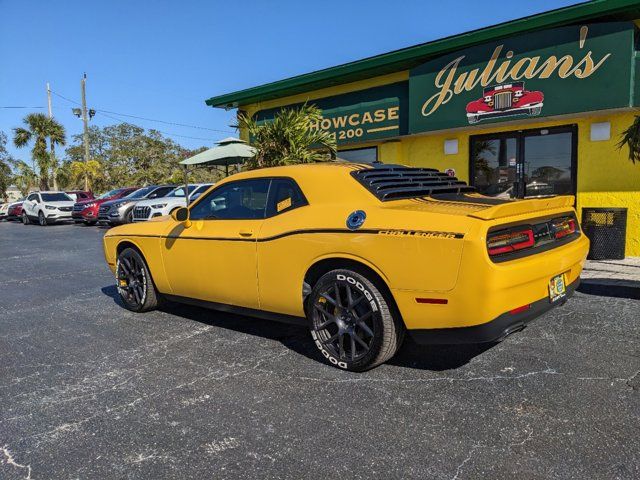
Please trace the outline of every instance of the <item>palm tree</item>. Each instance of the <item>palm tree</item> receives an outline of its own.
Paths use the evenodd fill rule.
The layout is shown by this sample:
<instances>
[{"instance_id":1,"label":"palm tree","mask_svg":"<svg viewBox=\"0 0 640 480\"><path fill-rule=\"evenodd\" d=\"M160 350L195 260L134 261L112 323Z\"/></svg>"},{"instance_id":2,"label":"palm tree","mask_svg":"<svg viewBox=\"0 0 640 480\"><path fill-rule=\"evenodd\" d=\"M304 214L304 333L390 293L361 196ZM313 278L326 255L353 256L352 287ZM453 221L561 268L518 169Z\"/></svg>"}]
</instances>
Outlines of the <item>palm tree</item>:
<instances>
[{"instance_id":1,"label":"palm tree","mask_svg":"<svg viewBox=\"0 0 640 480\"><path fill-rule=\"evenodd\" d=\"M13 181L23 196L24 196L38 184L38 177L33 169L26 163L20 160L16 160L12 162L14 168L17 173L13 177Z\"/></svg>"},{"instance_id":2,"label":"palm tree","mask_svg":"<svg viewBox=\"0 0 640 480\"><path fill-rule=\"evenodd\" d=\"M55 120L41 113L33 113L27 115L23 121L26 128L18 127L14 129L14 143L16 147L21 148L25 146L32 140L35 142L32 150L32 159L38 166L40 181L40 188L44 190L49 189L50 168L55 167L55 158L47 152L47 138L53 144L65 145L66 141L65 128Z\"/></svg>"},{"instance_id":3,"label":"palm tree","mask_svg":"<svg viewBox=\"0 0 640 480\"><path fill-rule=\"evenodd\" d=\"M6 147L7 138L4 132L0 130L0 200L7 198L7 190L13 179L13 174L10 165L13 160L10 154L7 152Z\"/></svg>"},{"instance_id":4,"label":"palm tree","mask_svg":"<svg viewBox=\"0 0 640 480\"><path fill-rule=\"evenodd\" d=\"M88 162L82 161L72 161L69 165L69 174L71 180L78 186L83 180L84 189L92 190L96 181L102 177L102 165L96 160L89 160Z\"/></svg>"},{"instance_id":5,"label":"palm tree","mask_svg":"<svg viewBox=\"0 0 640 480\"><path fill-rule=\"evenodd\" d=\"M279 111L271 121L259 121L243 113L239 113L236 128L245 129L249 136L251 145L256 148L256 154L246 162L246 169L252 169L283 165L333 160L336 154L336 141L334 135L318 128L310 128L314 124L319 124L322 119L321 110L315 106L306 104L298 108L283 109Z\"/></svg>"},{"instance_id":6,"label":"palm tree","mask_svg":"<svg viewBox=\"0 0 640 480\"><path fill-rule=\"evenodd\" d=\"M7 199L7 190L11 183L13 179L13 175L10 167L5 161L0 158L0 201Z\"/></svg>"},{"instance_id":7,"label":"palm tree","mask_svg":"<svg viewBox=\"0 0 640 480\"><path fill-rule=\"evenodd\" d=\"M623 148L626 145L629 149L629 154L628 152L629 160L633 163L640 162L640 116L635 116L634 120L630 126L626 130L622 132L620 141L617 145L619 150Z\"/></svg>"}]
</instances>

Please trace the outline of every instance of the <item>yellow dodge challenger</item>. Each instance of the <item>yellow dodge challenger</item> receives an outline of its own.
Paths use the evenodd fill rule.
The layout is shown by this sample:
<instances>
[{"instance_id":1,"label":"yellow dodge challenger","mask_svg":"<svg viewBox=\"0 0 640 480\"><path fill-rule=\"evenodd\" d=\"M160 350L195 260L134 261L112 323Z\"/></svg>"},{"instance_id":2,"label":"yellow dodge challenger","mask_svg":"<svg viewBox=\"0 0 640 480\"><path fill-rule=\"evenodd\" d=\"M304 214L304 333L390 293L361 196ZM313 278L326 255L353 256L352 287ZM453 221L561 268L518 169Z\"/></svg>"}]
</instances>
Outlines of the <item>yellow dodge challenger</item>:
<instances>
[{"instance_id":1,"label":"yellow dodge challenger","mask_svg":"<svg viewBox=\"0 0 640 480\"><path fill-rule=\"evenodd\" d=\"M105 259L116 277L118 291L126 308L138 313L154 309L163 299L211 307L271 319L301 321L308 325L314 343L329 364L348 370L363 371L385 362L396 353L406 332L421 344L483 343L501 340L547 310L566 301L576 289L588 249L588 240L580 229L570 195L521 200L485 198L463 182L432 169L380 164L368 165L329 163L271 168L237 174L225 179L200 196L194 204L148 222L119 226L108 231L104 238Z\"/></svg>"}]
</instances>

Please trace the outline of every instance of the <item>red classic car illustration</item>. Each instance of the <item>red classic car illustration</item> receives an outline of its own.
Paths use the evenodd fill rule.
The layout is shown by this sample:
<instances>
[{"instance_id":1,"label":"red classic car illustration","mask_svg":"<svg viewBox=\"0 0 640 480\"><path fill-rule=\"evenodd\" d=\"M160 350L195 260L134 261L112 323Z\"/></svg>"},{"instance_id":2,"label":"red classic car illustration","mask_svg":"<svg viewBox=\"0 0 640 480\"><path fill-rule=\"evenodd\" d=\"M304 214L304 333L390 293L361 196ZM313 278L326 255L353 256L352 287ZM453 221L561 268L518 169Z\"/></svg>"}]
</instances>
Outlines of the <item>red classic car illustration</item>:
<instances>
[{"instance_id":1,"label":"red classic car illustration","mask_svg":"<svg viewBox=\"0 0 640 480\"><path fill-rule=\"evenodd\" d=\"M524 82L514 82L514 83L492 86L484 88L482 98L468 103L466 107L467 117L470 124L476 123L484 119L524 114L534 116L540 114L543 104L544 96L542 92L538 91L527 91L524 87Z\"/></svg>"}]
</instances>

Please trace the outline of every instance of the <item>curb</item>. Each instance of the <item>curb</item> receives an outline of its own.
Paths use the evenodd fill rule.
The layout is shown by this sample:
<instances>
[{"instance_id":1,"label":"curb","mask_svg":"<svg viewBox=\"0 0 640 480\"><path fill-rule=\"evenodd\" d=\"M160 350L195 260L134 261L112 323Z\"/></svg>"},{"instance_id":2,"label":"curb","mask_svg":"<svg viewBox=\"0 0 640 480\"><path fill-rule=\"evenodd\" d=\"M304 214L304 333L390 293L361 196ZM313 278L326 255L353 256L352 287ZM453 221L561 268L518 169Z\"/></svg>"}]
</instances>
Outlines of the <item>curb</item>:
<instances>
[{"instance_id":1,"label":"curb","mask_svg":"<svg viewBox=\"0 0 640 480\"><path fill-rule=\"evenodd\" d=\"M582 293L592 295L632 299L640 299L640 282L628 280L604 279L582 279L580 285L577 290Z\"/></svg>"}]
</instances>

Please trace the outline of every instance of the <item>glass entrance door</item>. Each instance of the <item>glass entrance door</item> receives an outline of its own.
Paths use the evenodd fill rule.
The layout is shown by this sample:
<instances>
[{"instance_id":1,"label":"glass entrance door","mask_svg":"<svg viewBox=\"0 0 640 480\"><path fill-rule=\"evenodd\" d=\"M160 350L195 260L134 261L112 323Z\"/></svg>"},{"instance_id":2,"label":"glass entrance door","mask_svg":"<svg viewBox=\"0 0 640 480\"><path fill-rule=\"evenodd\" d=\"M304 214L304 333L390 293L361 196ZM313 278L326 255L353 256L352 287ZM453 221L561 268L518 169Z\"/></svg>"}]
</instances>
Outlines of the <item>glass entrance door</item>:
<instances>
[{"instance_id":1,"label":"glass entrance door","mask_svg":"<svg viewBox=\"0 0 640 480\"><path fill-rule=\"evenodd\" d=\"M471 175L472 183L482 194L499 198L522 198L552 195L575 194L576 164L576 126L539 129L479 136L472 136L470 144L471 160Z\"/></svg>"}]
</instances>

